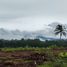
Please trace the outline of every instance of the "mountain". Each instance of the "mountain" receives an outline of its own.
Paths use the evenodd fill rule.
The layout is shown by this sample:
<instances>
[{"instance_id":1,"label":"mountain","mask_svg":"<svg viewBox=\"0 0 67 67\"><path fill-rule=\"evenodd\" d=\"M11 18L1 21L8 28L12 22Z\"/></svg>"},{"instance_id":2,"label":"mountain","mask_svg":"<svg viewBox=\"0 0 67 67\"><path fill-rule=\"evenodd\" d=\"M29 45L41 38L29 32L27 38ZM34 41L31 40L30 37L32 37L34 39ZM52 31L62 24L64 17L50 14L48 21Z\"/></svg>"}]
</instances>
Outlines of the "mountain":
<instances>
[{"instance_id":1,"label":"mountain","mask_svg":"<svg viewBox=\"0 0 67 67\"><path fill-rule=\"evenodd\" d=\"M6 30L2 28L0 28L0 39L5 39L9 40L14 39L22 39L20 38L29 39L34 39L47 40L52 40L58 38L58 37L59 36L55 37L54 32L54 28L51 28L53 26L53 27L57 24L59 23L54 23L50 24L47 26L48 27L43 30L40 30L32 32L26 31L12 30L13 31ZM51 26L51 27L50 27L50 26Z\"/></svg>"},{"instance_id":2,"label":"mountain","mask_svg":"<svg viewBox=\"0 0 67 67\"><path fill-rule=\"evenodd\" d=\"M48 34L49 32L50 31L42 30L37 31L33 32L23 31L16 30L12 31L6 30L2 28L0 30L0 39L5 39L9 40L14 39L22 39L20 38L29 39L41 39L46 40L48 38L46 37L50 34Z\"/></svg>"}]
</instances>

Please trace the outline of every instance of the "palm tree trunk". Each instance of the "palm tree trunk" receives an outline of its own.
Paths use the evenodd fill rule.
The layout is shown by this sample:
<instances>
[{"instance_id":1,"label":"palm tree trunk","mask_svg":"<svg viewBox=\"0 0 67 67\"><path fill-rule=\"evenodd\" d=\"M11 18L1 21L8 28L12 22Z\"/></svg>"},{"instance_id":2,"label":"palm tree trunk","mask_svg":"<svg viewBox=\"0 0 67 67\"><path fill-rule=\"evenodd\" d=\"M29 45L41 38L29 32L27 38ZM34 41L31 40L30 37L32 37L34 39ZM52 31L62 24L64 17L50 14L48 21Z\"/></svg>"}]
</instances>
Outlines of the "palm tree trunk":
<instances>
[{"instance_id":1,"label":"palm tree trunk","mask_svg":"<svg viewBox=\"0 0 67 67\"><path fill-rule=\"evenodd\" d=\"M62 33L60 33L60 41L61 39Z\"/></svg>"}]
</instances>

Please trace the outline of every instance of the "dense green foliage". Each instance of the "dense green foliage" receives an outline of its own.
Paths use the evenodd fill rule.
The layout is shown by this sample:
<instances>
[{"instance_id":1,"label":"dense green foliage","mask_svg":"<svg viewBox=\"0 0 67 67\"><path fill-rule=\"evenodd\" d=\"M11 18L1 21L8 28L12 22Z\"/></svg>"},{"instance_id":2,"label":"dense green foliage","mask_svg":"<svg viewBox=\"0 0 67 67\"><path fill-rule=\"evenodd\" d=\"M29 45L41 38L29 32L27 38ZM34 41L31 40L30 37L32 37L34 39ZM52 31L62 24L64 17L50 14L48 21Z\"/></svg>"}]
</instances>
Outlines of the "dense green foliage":
<instances>
[{"instance_id":1,"label":"dense green foliage","mask_svg":"<svg viewBox=\"0 0 67 67\"><path fill-rule=\"evenodd\" d=\"M41 41L38 39L33 39L35 40L30 39L24 40L25 39L17 40L5 40L1 39L0 42L0 48L7 47L44 47L55 46L53 45L60 47L67 47L67 40L52 40L54 41L50 40L52 41L45 40L47 41Z\"/></svg>"}]
</instances>

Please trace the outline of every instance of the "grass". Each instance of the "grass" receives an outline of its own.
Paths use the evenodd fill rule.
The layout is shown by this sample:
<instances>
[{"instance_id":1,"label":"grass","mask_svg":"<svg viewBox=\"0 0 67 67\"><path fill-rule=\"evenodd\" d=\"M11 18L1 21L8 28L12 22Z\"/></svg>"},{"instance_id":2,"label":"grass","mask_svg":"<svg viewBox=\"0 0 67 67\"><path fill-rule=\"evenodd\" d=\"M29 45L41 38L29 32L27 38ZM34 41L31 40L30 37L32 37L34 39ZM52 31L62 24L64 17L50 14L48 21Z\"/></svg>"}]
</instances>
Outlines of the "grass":
<instances>
[{"instance_id":1,"label":"grass","mask_svg":"<svg viewBox=\"0 0 67 67\"><path fill-rule=\"evenodd\" d=\"M52 67L52 63L51 62L48 62L44 63L42 65L38 65L38 67Z\"/></svg>"},{"instance_id":2,"label":"grass","mask_svg":"<svg viewBox=\"0 0 67 67\"><path fill-rule=\"evenodd\" d=\"M53 62L48 62L41 65L38 65L38 67L67 67L67 63L61 64L63 63Z\"/></svg>"},{"instance_id":3,"label":"grass","mask_svg":"<svg viewBox=\"0 0 67 67\"><path fill-rule=\"evenodd\" d=\"M0 48L2 51L17 51L28 50L38 51L42 51L46 49L44 48L33 48L29 47L31 48L25 47L26 48L20 47L18 48Z\"/></svg>"},{"instance_id":4,"label":"grass","mask_svg":"<svg viewBox=\"0 0 67 67\"><path fill-rule=\"evenodd\" d=\"M53 59L54 60L54 62L53 61L48 61L43 63L42 65L38 65L38 67L67 67L67 52L63 50L59 50L59 52L57 53L57 51L53 51L52 48L38 48L38 47L37 48L25 47L25 48L19 47L19 48L0 48L0 50L5 52L6 51L6 52L14 52L14 51L33 51L37 53L45 53L49 55L50 59ZM8 61L12 61L12 62L30 62L32 60L14 59L14 58L8 58L8 57L0 57L0 60L8 60ZM54 57L54 54L58 54L56 58ZM58 58L56 59L56 58ZM54 52L54 53L53 52ZM58 59L58 60L57 60ZM62 61L62 62L61 62Z\"/></svg>"}]
</instances>

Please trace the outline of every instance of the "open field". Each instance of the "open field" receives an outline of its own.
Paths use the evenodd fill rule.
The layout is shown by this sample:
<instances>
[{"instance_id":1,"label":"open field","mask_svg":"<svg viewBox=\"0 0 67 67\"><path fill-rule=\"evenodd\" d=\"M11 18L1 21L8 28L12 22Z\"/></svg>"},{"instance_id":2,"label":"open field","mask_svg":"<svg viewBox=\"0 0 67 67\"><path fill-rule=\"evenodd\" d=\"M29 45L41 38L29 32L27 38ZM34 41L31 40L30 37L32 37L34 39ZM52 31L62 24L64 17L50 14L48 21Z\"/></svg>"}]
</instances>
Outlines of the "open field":
<instances>
[{"instance_id":1,"label":"open field","mask_svg":"<svg viewBox=\"0 0 67 67\"><path fill-rule=\"evenodd\" d=\"M61 48L23 48L19 47L21 48L0 48L0 67L67 67L67 49Z\"/></svg>"}]
</instances>

